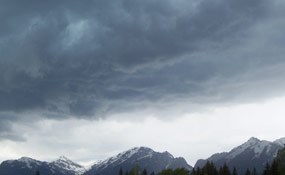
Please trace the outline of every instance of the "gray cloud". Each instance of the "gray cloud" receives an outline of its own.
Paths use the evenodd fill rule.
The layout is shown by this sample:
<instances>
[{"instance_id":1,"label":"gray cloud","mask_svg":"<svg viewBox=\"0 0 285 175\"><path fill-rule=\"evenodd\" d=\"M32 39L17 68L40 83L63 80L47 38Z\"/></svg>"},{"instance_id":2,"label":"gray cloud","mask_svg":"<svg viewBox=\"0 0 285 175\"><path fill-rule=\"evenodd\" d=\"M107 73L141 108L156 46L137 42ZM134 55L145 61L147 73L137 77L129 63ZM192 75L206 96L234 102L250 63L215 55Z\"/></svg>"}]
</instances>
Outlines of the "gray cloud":
<instances>
[{"instance_id":1,"label":"gray cloud","mask_svg":"<svg viewBox=\"0 0 285 175\"><path fill-rule=\"evenodd\" d=\"M278 1L254 0L183 1L166 0L150 1L126 0L111 2L88 0L83 2L73 1L51 1L41 2L32 0L23 2L12 0L7 1L3 0L0 5L0 17L1 21L0 38L0 109L1 113L0 138L10 138L9 125L1 124L16 121L22 121L25 117L33 119L26 114L30 112L37 113L41 116L50 118L61 119L71 116L81 118L99 118L111 113L136 109L142 106L147 107L166 104L184 99L191 103L203 104L214 103L237 102L267 97L283 93L284 83L284 71L283 31L285 24L280 20L284 15ZM12 114L16 112L18 116L25 113L23 117L11 116L8 121L2 113Z\"/></svg>"},{"instance_id":2,"label":"gray cloud","mask_svg":"<svg viewBox=\"0 0 285 175\"><path fill-rule=\"evenodd\" d=\"M15 141L25 141L25 138L22 136L18 134L13 125L13 124L15 120L19 120L19 118L18 116L7 113L0 112L1 119L0 126L0 140L5 139L7 139ZM21 122L21 119L20 120Z\"/></svg>"}]
</instances>

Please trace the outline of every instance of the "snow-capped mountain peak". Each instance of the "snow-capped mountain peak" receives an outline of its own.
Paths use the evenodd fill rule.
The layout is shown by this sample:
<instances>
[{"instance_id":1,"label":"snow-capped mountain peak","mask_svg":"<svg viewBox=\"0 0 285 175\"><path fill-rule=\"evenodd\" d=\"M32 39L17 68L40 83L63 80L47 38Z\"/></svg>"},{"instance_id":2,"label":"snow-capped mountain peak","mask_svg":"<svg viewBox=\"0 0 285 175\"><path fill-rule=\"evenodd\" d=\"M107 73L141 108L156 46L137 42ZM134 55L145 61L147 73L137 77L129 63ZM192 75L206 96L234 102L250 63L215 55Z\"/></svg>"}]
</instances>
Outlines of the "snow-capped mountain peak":
<instances>
[{"instance_id":1,"label":"snow-capped mountain peak","mask_svg":"<svg viewBox=\"0 0 285 175\"><path fill-rule=\"evenodd\" d=\"M60 156L59 159L56 160L50 163L50 166L54 168L58 168L58 167L64 170L74 172L74 174L78 174L78 175L83 173L85 170L86 169L82 166L76 163L75 163L66 157L64 156Z\"/></svg>"},{"instance_id":2,"label":"snow-capped mountain peak","mask_svg":"<svg viewBox=\"0 0 285 175\"><path fill-rule=\"evenodd\" d=\"M53 163L60 165L71 165L80 166L80 167L82 166L75 163L66 157L64 156L60 156L58 159L52 162Z\"/></svg>"},{"instance_id":3,"label":"snow-capped mountain peak","mask_svg":"<svg viewBox=\"0 0 285 175\"><path fill-rule=\"evenodd\" d=\"M133 148L128 150L120 153L115 156L109 158L103 161L101 161L94 165L94 167L101 168L107 167L108 165L113 164L119 164L129 159L135 155L139 155L140 154L144 157L136 158L138 159L145 158L151 156L155 152L151 149L146 147L135 147Z\"/></svg>"},{"instance_id":4,"label":"snow-capped mountain peak","mask_svg":"<svg viewBox=\"0 0 285 175\"><path fill-rule=\"evenodd\" d=\"M246 150L249 149L254 151L255 157L259 157L261 153L265 151L266 149L268 152L271 142L263 140L260 140L254 137L251 137L248 141L230 151L228 157L227 155L227 159L231 159L242 153Z\"/></svg>"},{"instance_id":5,"label":"snow-capped mountain peak","mask_svg":"<svg viewBox=\"0 0 285 175\"><path fill-rule=\"evenodd\" d=\"M30 162L35 162L37 161L33 159L28 157L22 157L18 159L17 160L17 161L25 163Z\"/></svg>"},{"instance_id":6,"label":"snow-capped mountain peak","mask_svg":"<svg viewBox=\"0 0 285 175\"><path fill-rule=\"evenodd\" d=\"M36 160L28 157L21 157L20 159L14 160L9 160L5 161L0 164L0 174L34 174L35 171L40 171L42 175L43 174L47 174L68 175L80 175L82 174L86 171L84 167L80 165L73 162L67 158L63 156L60 157L60 158L52 162L48 162Z\"/></svg>"},{"instance_id":7,"label":"snow-capped mountain peak","mask_svg":"<svg viewBox=\"0 0 285 175\"><path fill-rule=\"evenodd\" d=\"M145 147L135 147L127 151L126 151L122 153L127 153L127 152L131 154L129 155L133 155L140 152L149 153L153 153L154 152L151 148Z\"/></svg>"},{"instance_id":8,"label":"snow-capped mountain peak","mask_svg":"<svg viewBox=\"0 0 285 175\"><path fill-rule=\"evenodd\" d=\"M70 159L68 159L68 158L64 156L61 156L56 160L61 161L70 161Z\"/></svg>"},{"instance_id":9,"label":"snow-capped mountain peak","mask_svg":"<svg viewBox=\"0 0 285 175\"><path fill-rule=\"evenodd\" d=\"M249 145L253 145L260 142L262 140L259 140L259 139L255 137L251 137L246 143L251 144Z\"/></svg>"},{"instance_id":10,"label":"snow-capped mountain peak","mask_svg":"<svg viewBox=\"0 0 285 175\"><path fill-rule=\"evenodd\" d=\"M36 160L28 157L22 157L18 159L17 160L17 161L25 163L29 163L32 162L36 163L40 162Z\"/></svg>"},{"instance_id":11,"label":"snow-capped mountain peak","mask_svg":"<svg viewBox=\"0 0 285 175\"><path fill-rule=\"evenodd\" d=\"M163 154L165 154L169 156L169 157L173 159L175 157L167 151L163 152Z\"/></svg>"},{"instance_id":12,"label":"snow-capped mountain peak","mask_svg":"<svg viewBox=\"0 0 285 175\"><path fill-rule=\"evenodd\" d=\"M282 146L284 146L285 144L285 137L278 139L273 142L277 144L278 144Z\"/></svg>"},{"instance_id":13,"label":"snow-capped mountain peak","mask_svg":"<svg viewBox=\"0 0 285 175\"><path fill-rule=\"evenodd\" d=\"M192 169L183 158L175 158L168 152L162 152L164 153L157 152L147 147L134 147L134 148L127 150L105 160L93 165L84 175L91 175L114 174L118 172L120 168L124 169L125 171L131 169L138 164L141 168L145 168L149 171L158 172L162 170L162 169L183 167L188 169Z\"/></svg>"},{"instance_id":14,"label":"snow-capped mountain peak","mask_svg":"<svg viewBox=\"0 0 285 175\"><path fill-rule=\"evenodd\" d=\"M27 167L31 169L33 166L36 166L41 164L41 162L37 160L27 157L22 157L16 160L10 160L6 161L7 163L12 164L15 162L19 162L23 164Z\"/></svg>"},{"instance_id":15,"label":"snow-capped mountain peak","mask_svg":"<svg viewBox=\"0 0 285 175\"><path fill-rule=\"evenodd\" d=\"M245 169L250 167L254 167L258 170L257 171L261 173L265 163L267 162L271 162L277 154L278 150L284 147L285 142L285 138L282 138L272 142L264 140L260 140L254 137L252 137L247 141L239 146L238 146L234 148L229 152L219 153L221 154L215 154L205 160L198 160L195 166L198 167L203 167L203 165L205 165L208 160L213 162L214 163L218 166L222 166L225 162L231 167L236 166L236 167L240 173L244 173ZM237 162L243 162L241 163L236 164L238 163Z\"/></svg>"}]
</instances>

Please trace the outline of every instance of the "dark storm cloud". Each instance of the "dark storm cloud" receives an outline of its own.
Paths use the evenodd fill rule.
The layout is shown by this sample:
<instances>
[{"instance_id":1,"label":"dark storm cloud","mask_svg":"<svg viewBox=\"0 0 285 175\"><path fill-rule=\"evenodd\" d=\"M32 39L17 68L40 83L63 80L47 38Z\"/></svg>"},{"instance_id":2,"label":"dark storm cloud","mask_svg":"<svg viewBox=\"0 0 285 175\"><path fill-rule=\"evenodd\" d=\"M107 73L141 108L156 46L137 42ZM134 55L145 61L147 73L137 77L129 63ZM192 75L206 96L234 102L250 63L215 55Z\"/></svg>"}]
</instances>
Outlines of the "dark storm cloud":
<instances>
[{"instance_id":1,"label":"dark storm cloud","mask_svg":"<svg viewBox=\"0 0 285 175\"><path fill-rule=\"evenodd\" d=\"M0 36L0 111L7 113L37 113L41 116L61 119L67 116L72 116L82 118L96 118L101 117L110 112L129 110L141 105L147 106L160 105L169 100L186 99L193 103L209 103L226 102L232 99L243 99L248 97L237 98L241 94L257 97L259 93L247 93L247 87L253 89L260 84L264 77L268 80L274 77L275 82L281 82L284 66L274 67L284 62L282 55L283 51L280 46L284 41L281 32L284 24L274 17L282 17L282 9L275 13L278 1L254 0L219 0L215 1L203 0L184 1L164 0L151 1L125 0L115 2L90 0L82 1L30 1L2 0L0 6L0 17L1 21ZM7 131L4 127L11 128L7 124L13 121L20 121L24 118L11 116L8 121L1 113L0 132ZM260 93L269 92L272 86L266 85L259 90ZM280 30L272 31L269 25L278 25ZM269 70L272 75L266 78ZM5 137L2 133L0 138Z\"/></svg>"}]
</instances>

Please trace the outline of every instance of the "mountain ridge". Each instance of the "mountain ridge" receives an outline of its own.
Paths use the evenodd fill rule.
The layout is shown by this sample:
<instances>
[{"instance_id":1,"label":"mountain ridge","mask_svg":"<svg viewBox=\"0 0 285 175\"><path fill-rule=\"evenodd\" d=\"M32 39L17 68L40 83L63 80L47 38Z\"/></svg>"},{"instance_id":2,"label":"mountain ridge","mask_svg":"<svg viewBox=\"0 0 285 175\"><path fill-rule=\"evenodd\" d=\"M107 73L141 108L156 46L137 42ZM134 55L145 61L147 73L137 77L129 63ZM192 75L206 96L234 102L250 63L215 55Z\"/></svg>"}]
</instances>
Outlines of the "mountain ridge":
<instances>
[{"instance_id":1,"label":"mountain ridge","mask_svg":"<svg viewBox=\"0 0 285 175\"><path fill-rule=\"evenodd\" d=\"M0 175L15 175L34 174L38 169L42 175L50 175L54 174L61 175L109 175L118 173L119 169L122 168L126 171L128 171L132 168L137 165L142 169L146 168L150 172L158 172L164 169L173 169L182 167L192 171L192 168L183 157L175 157L167 151L161 152L157 152L150 148L146 147L134 147L130 149L119 153L106 159L97 162L88 168L72 161L65 156L61 156L57 159L51 162L41 161L27 157L22 157L18 159L3 161L0 165ZM285 143L285 137L280 138L273 141L261 140L255 137L251 137L250 139L227 152L216 153L206 159L200 159L196 162L195 167L201 167L208 161L212 161L218 167L226 163L227 163L231 169L234 165L240 173L244 173L245 168L251 168L255 167L259 173L260 173L266 162L271 162L276 156L278 150L284 147Z\"/></svg>"},{"instance_id":2,"label":"mountain ridge","mask_svg":"<svg viewBox=\"0 0 285 175\"><path fill-rule=\"evenodd\" d=\"M38 171L40 171L41 175L88 175L86 174L98 175L105 174L103 175L113 174L117 174L120 167L124 167L126 171L127 170L131 170L133 167L138 165L142 168L147 168L149 171L158 172L164 169L171 168L176 169L174 168L182 167L190 170L193 168L186 161L183 157L175 157L167 151L161 152L157 152L147 147L135 147L128 150L122 152L114 156L108 158L104 160L98 162L94 164L88 169L72 161L64 156L60 156L59 158L55 160L50 162L42 161L27 157L22 157L18 159L10 160L3 161L0 165L0 175L17 175L34 174Z\"/></svg>"},{"instance_id":3,"label":"mountain ridge","mask_svg":"<svg viewBox=\"0 0 285 175\"><path fill-rule=\"evenodd\" d=\"M228 164L230 168L236 167L236 168L241 175L246 171L247 168L253 169L254 167L260 174L263 170L264 165L268 162L272 162L276 156L279 149L284 148L285 138L281 138L274 141L261 140L255 137L252 137L240 145L235 147L228 152L216 153L206 159L198 159L194 167L202 167L209 161L213 162L217 167L221 167L224 163Z\"/></svg>"},{"instance_id":4,"label":"mountain ridge","mask_svg":"<svg viewBox=\"0 0 285 175\"><path fill-rule=\"evenodd\" d=\"M90 170L84 173L84 175L103 175L114 174L118 173L121 167L125 171L130 171L134 166L138 166L143 169L145 168L150 172L158 172L164 169L171 168L175 168L182 167L191 170L192 166L189 165L184 158L176 158L167 151L163 152L157 152L147 147L136 147L122 152L105 160L93 165Z\"/></svg>"},{"instance_id":5,"label":"mountain ridge","mask_svg":"<svg viewBox=\"0 0 285 175\"><path fill-rule=\"evenodd\" d=\"M35 174L37 170L38 171L40 171L42 175L43 174L47 174L68 175L80 175L84 173L86 169L82 166L78 164L63 156L62 156L58 159L50 162L42 161L27 157L22 157L18 159L10 160L3 161L0 165L0 174L3 175L12 175L31 174Z\"/></svg>"}]
</instances>

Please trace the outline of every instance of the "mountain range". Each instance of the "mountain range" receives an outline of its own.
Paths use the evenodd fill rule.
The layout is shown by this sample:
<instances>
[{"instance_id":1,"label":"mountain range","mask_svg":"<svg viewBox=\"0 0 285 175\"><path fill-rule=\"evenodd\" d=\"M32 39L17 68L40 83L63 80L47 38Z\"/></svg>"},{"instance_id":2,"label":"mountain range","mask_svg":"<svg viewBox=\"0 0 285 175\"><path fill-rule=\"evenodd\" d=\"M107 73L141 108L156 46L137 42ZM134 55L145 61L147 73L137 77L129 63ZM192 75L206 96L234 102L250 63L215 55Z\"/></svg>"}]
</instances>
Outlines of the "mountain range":
<instances>
[{"instance_id":1,"label":"mountain range","mask_svg":"<svg viewBox=\"0 0 285 175\"><path fill-rule=\"evenodd\" d=\"M117 175L120 169L124 171L130 171L135 166L145 169L150 173L152 172L157 173L164 169L186 168L188 170L192 170L192 166L189 165L184 158L180 157L176 158L166 151L164 152L158 152L146 147L136 147L120 153L107 159L96 163L87 169L63 156L56 160L51 162L39 161L31 158L25 157L15 160L11 160L3 161L0 165L0 175L34 175L38 170L41 175ZM204 166L207 161L211 161L218 167L222 166L226 162L231 169L235 166L239 174L243 174L247 167L251 169L255 167L258 173L262 172L264 165L268 162L270 163L276 156L279 149L283 148L285 144L285 137L272 142L262 140L252 137L246 142L234 148L228 152L216 153L206 159L199 159L195 165L195 168Z\"/></svg>"},{"instance_id":2,"label":"mountain range","mask_svg":"<svg viewBox=\"0 0 285 175\"><path fill-rule=\"evenodd\" d=\"M44 162L25 157L15 160L8 160L1 163L0 168L0 175L35 175L38 170L41 175L116 175L121 168L126 171L130 171L134 166L138 166L142 169L146 169L148 172L152 172L156 173L161 171L167 169L185 168L192 171L192 167L188 165L185 159L181 157L175 158L168 152L156 152L149 148L145 147L136 147L124 152L118 154L103 161L98 162L88 169L86 169L82 166L74 162L63 156L57 160L52 162Z\"/></svg>"},{"instance_id":3,"label":"mountain range","mask_svg":"<svg viewBox=\"0 0 285 175\"><path fill-rule=\"evenodd\" d=\"M0 168L0 174L3 175L34 175L38 171L43 175L78 175L83 174L86 170L84 167L76 163L75 163L63 156L60 157L60 158L55 161L51 162L44 162L36 160L31 158L25 157L15 160L8 160L1 163Z\"/></svg>"},{"instance_id":4,"label":"mountain range","mask_svg":"<svg viewBox=\"0 0 285 175\"><path fill-rule=\"evenodd\" d=\"M266 163L271 163L276 156L278 151L279 150L284 147L285 143L285 137L272 142L264 140L260 140L256 138L252 137L246 142L241 145L234 148L231 151L213 154L213 155L206 159L199 159L195 165L195 168L199 167L203 167L207 161L213 162L217 167L221 167L225 162L232 170L235 166L239 174L244 174L247 168L251 169L256 168L257 173L261 173Z\"/></svg>"}]
</instances>

